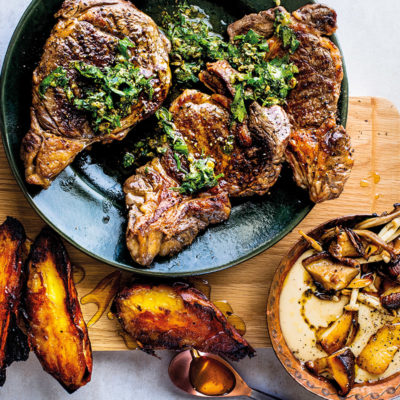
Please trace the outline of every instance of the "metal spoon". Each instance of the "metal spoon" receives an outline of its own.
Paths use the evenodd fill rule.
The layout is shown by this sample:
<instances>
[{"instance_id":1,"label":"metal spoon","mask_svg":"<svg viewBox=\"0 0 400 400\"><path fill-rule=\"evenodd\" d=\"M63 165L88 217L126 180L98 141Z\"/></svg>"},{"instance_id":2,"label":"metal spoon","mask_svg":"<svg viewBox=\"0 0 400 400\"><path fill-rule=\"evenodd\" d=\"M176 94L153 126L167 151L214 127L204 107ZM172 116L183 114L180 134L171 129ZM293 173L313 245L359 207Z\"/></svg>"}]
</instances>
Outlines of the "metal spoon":
<instances>
[{"instance_id":1,"label":"metal spoon","mask_svg":"<svg viewBox=\"0 0 400 400\"><path fill-rule=\"evenodd\" d=\"M278 398L249 387L231 365L219 356L209 353L200 352L192 349L184 351L175 356L170 363L168 371L171 381L180 389L192 395L202 397L224 397L245 396L251 399L260 400L281 400ZM200 385L193 384L199 374L208 373L206 367L211 364L212 371L218 375L225 378L226 384L214 385L212 390L205 390L199 391ZM197 368L198 360L202 363L201 368ZM223 391L214 391L217 387ZM194 371L197 375L193 376ZM203 385L201 388L208 387Z\"/></svg>"}]
</instances>

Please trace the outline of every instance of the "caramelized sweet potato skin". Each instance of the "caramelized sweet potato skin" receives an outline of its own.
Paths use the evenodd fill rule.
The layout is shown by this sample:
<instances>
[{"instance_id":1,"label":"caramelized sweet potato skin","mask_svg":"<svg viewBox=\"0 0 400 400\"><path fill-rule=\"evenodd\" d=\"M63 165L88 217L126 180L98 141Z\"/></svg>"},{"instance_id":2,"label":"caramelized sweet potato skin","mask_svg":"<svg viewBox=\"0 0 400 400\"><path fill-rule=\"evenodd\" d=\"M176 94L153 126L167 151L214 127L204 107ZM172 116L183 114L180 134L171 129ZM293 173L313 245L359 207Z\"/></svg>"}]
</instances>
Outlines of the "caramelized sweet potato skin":
<instances>
[{"instance_id":1,"label":"caramelized sweet potato skin","mask_svg":"<svg viewBox=\"0 0 400 400\"><path fill-rule=\"evenodd\" d=\"M143 350L151 352L158 349L164 349L181 350L185 348L192 347L200 351L215 353L237 361L247 356L252 357L255 353L253 349L227 321L225 317L207 298L203 293L185 283L175 283L171 285L163 284L134 283L134 284L124 288L116 297L112 306L112 311L116 315L122 326L138 343Z\"/></svg>"},{"instance_id":2,"label":"caramelized sweet potato skin","mask_svg":"<svg viewBox=\"0 0 400 400\"><path fill-rule=\"evenodd\" d=\"M6 221L0 226L0 387L4 384L6 376L4 369L14 361L25 360L29 357L29 348L26 337L19 329L16 322L20 302L20 298L23 282L23 260L22 256L23 246L26 238L23 226L15 218L7 217Z\"/></svg>"},{"instance_id":3,"label":"caramelized sweet potato skin","mask_svg":"<svg viewBox=\"0 0 400 400\"><path fill-rule=\"evenodd\" d=\"M35 241L31 249L27 264L28 272L25 299L25 312L28 338L31 346L42 365L43 369L53 376L70 394L90 381L92 369L92 353L86 325L83 318L72 276L72 267L67 253L59 237L50 228L44 228Z\"/></svg>"}]
</instances>

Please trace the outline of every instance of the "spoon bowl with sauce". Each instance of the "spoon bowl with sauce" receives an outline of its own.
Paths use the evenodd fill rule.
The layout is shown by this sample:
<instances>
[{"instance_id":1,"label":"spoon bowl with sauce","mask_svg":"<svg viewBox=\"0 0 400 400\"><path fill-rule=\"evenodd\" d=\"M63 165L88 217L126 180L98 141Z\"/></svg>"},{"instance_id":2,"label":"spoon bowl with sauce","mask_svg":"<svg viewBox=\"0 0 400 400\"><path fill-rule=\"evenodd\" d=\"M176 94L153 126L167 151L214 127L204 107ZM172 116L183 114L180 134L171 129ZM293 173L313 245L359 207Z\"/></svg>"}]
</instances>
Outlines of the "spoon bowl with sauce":
<instances>
[{"instance_id":1,"label":"spoon bowl with sauce","mask_svg":"<svg viewBox=\"0 0 400 400\"><path fill-rule=\"evenodd\" d=\"M222 358L214 354L201 352L191 349L180 353L172 359L168 370L171 381L180 389L192 395L200 397L224 397L245 396L251 399L262 400L279 400L278 398L250 388L242 378L231 365Z\"/></svg>"}]
</instances>

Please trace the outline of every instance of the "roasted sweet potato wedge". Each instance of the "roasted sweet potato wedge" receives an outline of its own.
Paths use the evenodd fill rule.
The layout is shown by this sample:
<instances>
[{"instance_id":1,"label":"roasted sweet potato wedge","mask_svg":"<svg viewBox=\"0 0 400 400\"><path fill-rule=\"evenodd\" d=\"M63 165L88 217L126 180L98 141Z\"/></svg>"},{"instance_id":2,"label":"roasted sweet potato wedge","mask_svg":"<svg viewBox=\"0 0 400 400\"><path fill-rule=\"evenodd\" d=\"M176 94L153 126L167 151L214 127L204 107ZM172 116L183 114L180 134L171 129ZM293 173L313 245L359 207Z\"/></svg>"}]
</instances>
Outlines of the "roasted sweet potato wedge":
<instances>
[{"instance_id":1,"label":"roasted sweet potato wedge","mask_svg":"<svg viewBox=\"0 0 400 400\"><path fill-rule=\"evenodd\" d=\"M20 301L20 297L23 281L23 261L22 256L24 243L26 239L24 229L20 222L13 218L7 217L6 221L0 226L0 387L4 384L6 376L4 369L14 361L23 360L27 360L29 353L29 348L26 336L21 332L16 323Z\"/></svg>"},{"instance_id":2,"label":"roasted sweet potato wedge","mask_svg":"<svg viewBox=\"0 0 400 400\"><path fill-rule=\"evenodd\" d=\"M385 325L378 330L375 334L371 336L367 344L358 356L357 361L358 366L372 374L377 375L384 373L393 359L394 356L400 348L400 319L398 319L393 322Z\"/></svg>"},{"instance_id":3,"label":"roasted sweet potato wedge","mask_svg":"<svg viewBox=\"0 0 400 400\"><path fill-rule=\"evenodd\" d=\"M27 264L28 272L25 300L25 309L28 339L44 370L51 374L70 394L90 381L92 369L92 353L86 325L83 318L72 276L71 264L67 253L59 237L50 228L44 228L35 241L31 249Z\"/></svg>"},{"instance_id":4,"label":"roasted sweet potato wedge","mask_svg":"<svg viewBox=\"0 0 400 400\"><path fill-rule=\"evenodd\" d=\"M306 258L302 262L304 268L308 271L312 278L323 286L325 290L335 290L335 291L343 289L358 275L359 269L334 260L327 253L320 253Z\"/></svg>"},{"instance_id":5,"label":"roasted sweet potato wedge","mask_svg":"<svg viewBox=\"0 0 400 400\"><path fill-rule=\"evenodd\" d=\"M350 345L352 341L353 341L358 330L358 326L357 317L358 313L351 311L345 311L337 320L332 323L325 329L318 332L317 339L318 342L325 351L329 354L331 354L337 351L346 346Z\"/></svg>"},{"instance_id":6,"label":"roasted sweet potato wedge","mask_svg":"<svg viewBox=\"0 0 400 400\"><path fill-rule=\"evenodd\" d=\"M254 350L227 321L222 312L213 305L203 293L185 283L175 283L171 285L163 284L134 283L118 293L112 306L112 311L117 317L125 331L129 333L138 343L143 350L152 352L157 349L168 349L179 350L191 347L201 351L214 353L235 360L254 355Z\"/></svg>"},{"instance_id":7,"label":"roasted sweet potato wedge","mask_svg":"<svg viewBox=\"0 0 400 400\"><path fill-rule=\"evenodd\" d=\"M338 392L341 396L346 396L353 387L355 378L355 357L352 351L348 348L345 348L333 354L332 355L315 360L306 362L305 365L311 372L323 378L325 373L329 374L331 379L336 383L339 389Z\"/></svg>"}]
</instances>

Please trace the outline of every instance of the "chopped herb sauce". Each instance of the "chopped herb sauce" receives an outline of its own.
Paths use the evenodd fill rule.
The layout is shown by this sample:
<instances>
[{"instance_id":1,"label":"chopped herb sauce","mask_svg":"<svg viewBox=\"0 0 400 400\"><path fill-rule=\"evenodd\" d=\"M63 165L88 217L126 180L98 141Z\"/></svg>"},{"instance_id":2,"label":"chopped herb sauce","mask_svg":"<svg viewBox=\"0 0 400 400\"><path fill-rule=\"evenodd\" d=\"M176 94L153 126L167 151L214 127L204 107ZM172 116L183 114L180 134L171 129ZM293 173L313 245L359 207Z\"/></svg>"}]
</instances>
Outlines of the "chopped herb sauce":
<instances>
[{"instance_id":1,"label":"chopped herb sauce","mask_svg":"<svg viewBox=\"0 0 400 400\"><path fill-rule=\"evenodd\" d=\"M172 114L165 108L163 107L156 111L156 116L159 122L159 126L166 135L170 141L173 150L179 153L187 156L189 154L187 145L184 139L177 131L172 121Z\"/></svg>"},{"instance_id":2,"label":"chopped herb sauce","mask_svg":"<svg viewBox=\"0 0 400 400\"><path fill-rule=\"evenodd\" d=\"M64 68L58 67L43 79L39 87L39 92L42 98L50 87L58 87L63 88L68 100L79 110L85 111L90 115L91 125L94 131L101 134L108 133L121 126L120 120L130 114L132 105L136 103L142 93L146 93L150 101L153 95L152 78L146 79L141 73L139 68L134 66L129 60L129 54L128 49L136 46L128 38L118 41L116 61L115 65L102 68L79 61L71 63L70 68L75 69L79 75L79 97L75 96L70 86L70 81Z\"/></svg>"},{"instance_id":3,"label":"chopped herb sauce","mask_svg":"<svg viewBox=\"0 0 400 400\"><path fill-rule=\"evenodd\" d=\"M169 141L172 149L175 151L174 156L178 171L185 173L185 175L180 187L175 189L184 194L193 194L205 188L211 188L217 185L219 180L223 175L223 174L215 176L214 169L214 161L210 158L205 158L195 159L192 154L190 154L186 143L183 137L177 130L173 122L172 114L166 108L161 108L156 112L156 116L159 122L159 126L165 134ZM181 160L178 153L186 157L189 163L189 171L183 170Z\"/></svg>"},{"instance_id":4,"label":"chopped herb sauce","mask_svg":"<svg viewBox=\"0 0 400 400\"><path fill-rule=\"evenodd\" d=\"M214 170L214 161L210 158L201 158L190 163L190 168L189 173L186 174L182 182L180 187L178 189L180 193L187 194L193 194L203 189L211 188L217 185L220 178L223 177L223 173L215 177Z\"/></svg>"},{"instance_id":5,"label":"chopped herb sauce","mask_svg":"<svg viewBox=\"0 0 400 400\"><path fill-rule=\"evenodd\" d=\"M59 66L43 79L39 86L39 93L41 97L45 97L44 96L47 90L51 87L53 88L58 87L62 88L64 91L69 101L73 98L73 94L70 88L69 83L69 79L67 76L67 72L63 67Z\"/></svg>"},{"instance_id":6,"label":"chopped herb sauce","mask_svg":"<svg viewBox=\"0 0 400 400\"><path fill-rule=\"evenodd\" d=\"M297 39L294 31L290 28L291 22L291 18L289 13L282 13L279 9L275 9L275 20L274 25L276 34L282 41L284 49L288 49L289 53L292 54L296 51L300 43Z\"/></svg>"},{"instance_id":7,"label":"chopped herb sauce","mask_svg":"<svg viewBox=\"0 0 400 400\"><path fill-rule=\"evenodd\" d=\"M240 122L244 120L247 114L246 107L246 101L258 101L264 106L270 106L276 104L284 104L289 91L295 86L297 82L294 76L298 71L297 67L290 61L288 56L266 61L269 50L268 41L251 29L244 35L239 35L235 37L234 43L228 43L219 35L213 32L208 16L199 7L182 4L171 14L165 13L163 17L163 28L172 45L172 50L170 56L175 78L179 83L192 84L198 82L198 73L206 67L206 63L225 59L240 73L233 77L236 91L231 107L231 111L234 119ZM283 46L289 53L293 53L299 45L294 32L290 27L290 16L278 12L275 23L275 33L282 40Z\"/></svg>"}]
</instances>

